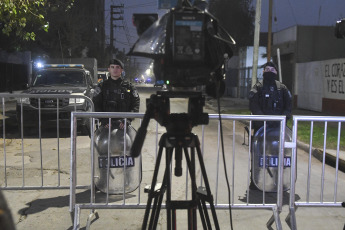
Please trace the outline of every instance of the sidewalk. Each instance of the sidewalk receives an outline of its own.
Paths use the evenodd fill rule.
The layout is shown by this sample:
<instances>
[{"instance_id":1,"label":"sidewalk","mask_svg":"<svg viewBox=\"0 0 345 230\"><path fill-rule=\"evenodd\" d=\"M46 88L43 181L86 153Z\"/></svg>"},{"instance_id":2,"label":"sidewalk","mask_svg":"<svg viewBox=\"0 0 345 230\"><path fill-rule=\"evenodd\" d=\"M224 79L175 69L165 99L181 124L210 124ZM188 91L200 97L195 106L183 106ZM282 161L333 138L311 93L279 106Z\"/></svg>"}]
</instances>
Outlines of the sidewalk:
<instances>
[{"instance_id":1,"label":"sidewalk","mask_svg":"<svg viewBox=\"0 0 345 230\"><path fill-rule=\"evenodd\" d=\"M221 112L229 110L244 110L249 109L249 100L240 98L222 97L220 102ZM296 108L292 110L292 115L311 116L329 116L329 114L325 114L320 112L301 109ZM337 151L332 149L326 149L325 160L328 165L335 167L336 163ZM211 108L216 114L218 107L217 100L212 98L206 98L206 108ZM345 156L345 151L339 151L339 169L345 172L345 161L344 154ZM312 155L316 158L321 161L323 160L323 149L313 148L312 151ZM309 153L309 144L301 142L302 141L297 141L297 147Z\"/></svg>"}]
</instances>

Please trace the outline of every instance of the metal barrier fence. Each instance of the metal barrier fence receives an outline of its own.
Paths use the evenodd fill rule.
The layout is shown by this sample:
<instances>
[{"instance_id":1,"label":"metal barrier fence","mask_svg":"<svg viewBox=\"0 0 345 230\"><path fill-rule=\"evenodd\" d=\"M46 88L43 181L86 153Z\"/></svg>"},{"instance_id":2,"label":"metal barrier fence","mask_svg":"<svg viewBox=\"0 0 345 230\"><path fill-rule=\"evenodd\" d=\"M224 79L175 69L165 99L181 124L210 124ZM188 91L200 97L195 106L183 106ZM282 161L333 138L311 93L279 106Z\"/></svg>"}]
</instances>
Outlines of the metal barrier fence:
<instances>
[{"instance_id":1,"label":"metal barrier fence","mask_svg":"<svg viewBox=\"0 0 345 230\"><path fill-rule=\"evenodd\" d=\"M338 194L344 194L344 190L339 190L345 186L338 186L338 181L340 161L340 144L344 144L344 132L341 136L341 128L345 121L345 117L327 116L293 116L293 143L297 142L297 134L299 122L310 122L310 130L309 134L310 138L309 146L308 167L303 173L308 176L302 179L300 175L298 180L305 180L303 184L296 185L297 171L297 148L293 147L291 177L291 186L289 208L289 214L286 219L290 226L291 229L297 229L296 212L298 207L306 207L310 208L314 207L343 207L344 197L341 198ZM328 172L325 170L327 151L332 151L327 148L327 138L335 135L333 134L328 135L328 126L332 125L337 128L336 138L337 142L336 151L334 155L335 168L335 172ZM314 125L318 122L324 126L323 135L323 141L322 154L313 148L313 144L314 136L318 134L314 130ZM301 188L300 191L306 192L305 197L297 201L295 197L296 191L295 190ZM313 164L312 160L315 156L315 154L319 154L319 158L322 163L319 169L319 165ZM316 185L311 183L311 177L317 177L321 183Z\"/></svg>"},{"instance_id":2,"label":"metal barrier fence","mask_svg":"<svg viewBox=\"0 0 345 230\"><path fill-rule=\"evenodd\" d=\"M231 169L231 198L230 202L219 195L219 190L227 191L225 187L221 185L221 179L225 177L218 171L221 169L220 130L220 124L217 120L219 115L209 115L210 122L218 122L218 128L216 132L218 136L217 146L212 145L206 140L205 136L209 131L208 126L203 125L198 129L197 127L193 128L193 133L200 133L202 138L201 143L201 148L204 156L212 148L216 156L212 157L213 167L209 161L207 161L207 166L215 170L205 170L212 174L211 177L216 178L212 183L211 191L215 193L215 209L228 210L230 205L232 209L245 209L270 210L274 213L267 223L267 227L275 223L277 229L282 229L279 215L282 209L283 201L283 194L284 146L293 146L293 143L286 143L284 134L286 125L285 116L234 115L221 115L223 122L232 126L232 133L227 135L233 136L232 140L227 139L225 142L229 145L226 151L226 163ZM262 167L263 181L262 199L260 202L250 200L249 186L250 182L251 164L251 145L246 146L239 150L234 145L244 137L238 137L244 128L243 121L249 121L249 128L251 131L252 121L264 121L265 133L266 133L266 121L276 121L280 122L279 149L276 179L277 183L275 197L269 200L266 196L265 190L266 186L265 181L265 176L269 167ZM143 119L143 114L127 113L87 113L73 112L71 120L71 144L70 199L69 209L74 220L74 229L80 229L80 214L82 209L87 209L92 210L87 221L87 228L89 228L93 218L98 216L96 209L142 209L146 208L146 203L141 201L143 184L150 184L150 182L142 181L137 192L136 199L129 199L124 192L120 201L111 202L108 189L106 195L104 202L96 202L94 179L94 165L97 161L94 155L94 142L91 143L91 166L90 170L91 176L91 180L88 185L91 189L90 203L76 203L77 175L77 155L75 122L77 118L92 118L92 124L98 118L109 118L107 119L122 118L130 119L137 118ZM156 123L156 137L148 146L157 156L158 136L158 123ZM247 194L240 202L234 198L243 192ZM110 169L108 164L105 182L109 183ZM268 165L267 158L264 150L263 161L262 165ZM186 175L186 200L188 196L188 178ZM242 175L243 180L239 181L235 180L235 175ZM123 175L127 174L125 165L123 168ZM126 141L124 141L124 154L126 151ZM139 161L142 162L142 155L139 155ZM266 138L264 134L264 147L266 144ZM91 140L94 140L94 134L91 134ZM251 143L251 135L249 135L249 143ZM166 204L162 204L162 208L166 208ZM108 150L108 160L110 157L109 148ZM156 146L156 149L152 148L152 144ZM107 141L111 141L109 135ZM122 156L125 158L129 156Z\"/></svg>"},{"instance_id":3,"label":"metal barrier fence","mask_svg":"<svg viewBox=\"0 0 345 230\"><path fill-rule=\"evenodd\" d=\"M83 156L78 158L79 165L76 160L76 151L87 158L93 150L93 146L79 147L78 142L91 142L88 136L83 137L78 135L76 125L80 123L74 119L92 117L90 126L94 127L95 118L114 118L118 117L137 118L136 122L143 118L143 114L121 113L110 114L100 113L73 112L70 125L71 131L66 138L59 136L59 119L56 119L57 132L55 138L45 138L39 121L38 130L38 139L24 136L23 121L19 123L18 145L16 154L7 152L8 133L6 129L7 116L6 111L9 103L15 104L16 108L21 108L20 98L36 98L38 106L40 101L48 95L14 94L0 94L2 122L1 123L3 151L1 155L0 166L3 170L0 171L1 184L0 189L7 190L70 189L70 202L69 209L74 219L74 227L78 229L80 222L79 218L82 209L92 209L88 222L90 226L92 217L97 214L94 209L144 209L147 201L141 202L143 186L150 181L151 173L146 173L148 178L144 178L137 192L136 201L130 200L124 195L121 201L112 203L108 193L104 204L95 202L95 192L91 174L87 177L79 177L80 184L76 184L76 175L92 173L88 170L80 172L77 170L81 165L90 164L91 159L86 160ZM344 189L338 185L340 154L340 144L344 139L341 134L342 125L345 121L345 117L328 117L294 116L292 143L281 139L280 143L285 143L280 148L279 156L284 155L284 150L292 148L291 178L288 220L292 229L297 229L296 208L327 207L341 207L343 200L339 194L344 194ZM227 165L231 165L231 209L262 209L272 210L273 214L271 219L267 223L268 227L275 222L277 229L281 229L280 216L283 197L281 180L280 180L275 199L267 201L267 197L263 191L261 203L252 203L250 193L239 201L235 201L235 197L240 197L238 190L248 191L250 176L251 145L242 149L236 149L234 144L227 147ZM324 123L324 145L320 155L321 167L316 169L312 159L316 155L311 134L309 146L309 165L305 171L299 170L297 175L297 134L299 122L311 122L310 133L313 133L314 123ZM220 127L218 122L218 128L215 132L209 130L208 126L194 127L193 131L201 136L202 150L204 154L210 152L209 142L207 136L210 131L219 136L217 144L212 146L215 153L212 162L208 162L207 167L213 164L217 165L206 172L212 176L212 191L215 196L215 208L225 210L229 208L229 204L219 192L224 189L219 181L225 176L218 172L221 168L220 137ZM238 134L243 132L243 126L241 122L246 121L250 124L249 129L251 129L251 121L262 120L268 121L277 120L285 124L283 117L277 116L254 116L222 115L223 122L232 127L233 131L226 140L227 144L238 142L244 138ZM326 154L328 150L326 139L330 136L336 136L337 142L335 153L335 170L329 173L325 170ZM87 189L91 191L90 203L76 203L76 189ZM83 98L93 107L92 101L87 97L79 95L50 95L49 98L54 98L58 101L64 98L74 99ZM152 152L157 153L158 140L161 132L163 132L156 122L152 145ZM246 168L245 172L240 171L244 175L247 181L244 186L238 186L235 176L241 168ZM328 134L327 129L330 125L337 126L338 134ZM52 162L45 162L47 153L57 155ZM13 157L18 157L18 165L10 165L8 160ZM321 183L316 185L311 183L311 178L317 176ZM56 180L51 180L52 175L47 179L48 170L54 171ZM305 198L296 201L295 195L305 193ZM210 115L210 122L217 122L218 115ZM37 177L36 183L28 182L27 177ZM34 160L28 164L27 158L30 152ZM55 143L53 149L47 149L46 145ZM42 120L38 108L36 120ZM18 116L22 121L23 113L19 111ZM33 176L33 168L37 169L38 174ZM248 164L239 166L241 160ZM283 175L280 168L278 179ZM21 174L20 178L13 179L13 175L17 176ZM247 142L252 143L250 134ZM282 163L281 157L279 163L280 167ZM298 176L300 183L296 183ZM59 112L55 116L59 118ZM139 156L140 162L143 156ZM15 102L17 98L19 103Z\"/></svg>"},{"instance_id":4,"label":"metal barrier fence","mask_svg":"<svg viewBox=\"0 0 345 230\"><path fill-rule=\"evenodd\" d=\"M65 108L69 105L71 111L78 111L80 106L80 99L86 103L89 111L94 111L94 106L91 99L83 95L43 94L16 94L0 93L2 124L1 122L3 152L0 167L4 168L0 173L1 182L0 189L5 190L30 190L53 189L70 189L68 175L69 165L65 158L69 159L69 144L67 140L70 138L69 133L65 137L61 136L60 124L62 119L61 115L63 111L66 113ZM49 138L45 138L46 133L42 132L46 128L44 121L47 117L44 116L48 116L56 121L52 125L56 131L53 135L51 131L47 134ZM23 109L24 104L30 107L32 112L29 116ZM7 150L7 145L10 141L12 145L16 145L14 151L12 148L10 154ZM6 122L10 115L5 113L11 113L12 119L16 116L16 121ZM35 128L38 133L26 135L26 131L31 131ZM62 118L68 123L70 129L70 117L66 116ZM46 155L55 155L54 161L47 159ZM45 100L49 100L51 106L43 106ZM15 131L6 130L10 125L12 129L19 129ZM44 112L49 111L49 116ZM50 150L46 146L52 146ZM50 174L56 174L56 177ZM30 177L30 182L27 181Z\"/></svg>"}]
</instances>

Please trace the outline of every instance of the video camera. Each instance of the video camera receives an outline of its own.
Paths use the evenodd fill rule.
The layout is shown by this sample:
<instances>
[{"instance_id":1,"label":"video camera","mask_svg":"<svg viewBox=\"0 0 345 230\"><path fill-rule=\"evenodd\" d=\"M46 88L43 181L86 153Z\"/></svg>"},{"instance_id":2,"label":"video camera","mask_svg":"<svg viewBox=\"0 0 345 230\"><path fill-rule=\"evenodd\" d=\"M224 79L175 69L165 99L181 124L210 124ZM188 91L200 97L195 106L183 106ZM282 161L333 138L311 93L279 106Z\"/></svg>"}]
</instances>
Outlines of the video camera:
<instances>
[{"instance_id":1,"label":"video camera","mask_svg":"<svg viewBox=\"0 0 345 230\"><path fill-rule=\"evenodd\" d=\"M130 155L136 158L140 154L147 131L149 121L152 117L161 125L165 126L169 135L188 135L191 131L193 127L202 124L208 124L208 114L203 112L203 107L205 104L205 99L201 92L194 92L189 89L199 86L205 85L207 94L216 98L222 96L225 90L223 75L224 54L227 53L230 58L233 54L231 47L236 43L229 34L219 25L215 17L214 17L206 11L190 4L188 0L182 0L177 7L172 9L166 14L152 24L148 29L143 32L128 54L129 55L146 57L154 60L153 70L157 80L163 80L170 90L165 92L161 91L151 96L147 101L147 110L132 146ZM188 107L188 113L174 114L170 113L170 98L189 98Z\"/></svg>"},{"instance_id":2,"label":"video camera","mask_svg":"<svg viewBox=\"0 0 345 230\"><path fill-rule=\"evenodd\" d=\"M128 55L147 57L154 59L154 65L153 70L157 80L163 80L166 85L173 87L193 87L201 85L207 85L215 79L221 81L223 77L220 70L224 62L224 55L226 52L230 58L233 54L231 47L236 43L229 34L219 25L217 19L207 12L192 5L188 1L184 1L181 5L172 9L149 27L140 37L131 49Z\"/></svg>"}]
</instances>

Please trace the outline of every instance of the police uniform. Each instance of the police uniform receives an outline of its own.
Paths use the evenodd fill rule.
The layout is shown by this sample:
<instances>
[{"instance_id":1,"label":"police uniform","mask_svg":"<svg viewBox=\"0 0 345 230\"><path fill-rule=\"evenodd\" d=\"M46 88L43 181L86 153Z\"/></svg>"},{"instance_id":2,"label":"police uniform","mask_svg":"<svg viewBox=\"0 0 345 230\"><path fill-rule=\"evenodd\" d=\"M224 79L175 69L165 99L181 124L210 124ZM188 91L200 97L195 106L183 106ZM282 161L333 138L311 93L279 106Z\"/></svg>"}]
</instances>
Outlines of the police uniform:
<instances>
[{"instance_id":1,"label":"police uniform","mask_svg":"<svg viewBox=\"0 0 345 230\"><path fill-rule=\"evenodd\" d=\"M253 115L285 115L288 120L291 116L291 106L292 97L290 92L286 86L282 83L276 80L271 79L267 81L264 76L264 80L259 82L254 85L249 94L249 107ZM262 125L263 127L263 122L253 122L254 130L254 134ZM277 124L277 122L267 122L267 125L272 125Z\"/></svg>"},{"instance_id":2,"label":"police uniform","mask_svg":"<svg viewBox=\"0 0 345 230\"><path fill-rule=\"evenodd\" d=\"M95 111L98 112L139 112L140 98L136 88L130 83L120 78L116 80L112 79L113 78L109 78L104 81L102 85L98 90L98 94L94 98ZM108 123L108 119L100 119L102 124L103 125ZM122 119L120 119L111 119L115 122Z\"/></svg>"},{"instance_id":3,"label":"police uniform","mask_svg":"<svg viewBox=\"0 0 345 230\"><path fill-rule=\"evenodd\" d=\"M252 88L248 95L249 99L249 107L253 115L285 115L288 120L291 116L291 105L292 97L290 92L286 86L280 82L276 80L277 74L277 67L271 62L267 62L264 66L263 80L255 84ZM253 121L254 137L259 129L264 125L264 121ZM251 180L249 188L252 189L257 189L257 186L252 182L255 181L252 169L251 170ZM276 121L268 121L266 123L268 127L273 127L281 125ZM254 154L251 159L253 164L253 159L259 156L258 153L252 153ZM254 145L252 149L254 149Z\"/></svg>"}]
</instances>

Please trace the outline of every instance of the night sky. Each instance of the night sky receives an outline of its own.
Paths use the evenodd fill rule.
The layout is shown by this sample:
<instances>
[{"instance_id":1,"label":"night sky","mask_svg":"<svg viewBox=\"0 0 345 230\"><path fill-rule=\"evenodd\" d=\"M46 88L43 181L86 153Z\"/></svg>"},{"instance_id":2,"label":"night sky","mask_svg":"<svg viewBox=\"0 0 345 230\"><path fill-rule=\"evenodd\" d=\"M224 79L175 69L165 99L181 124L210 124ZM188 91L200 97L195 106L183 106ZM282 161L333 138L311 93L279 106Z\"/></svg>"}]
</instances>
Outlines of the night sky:
<instances>
[{"instance_id":1,"label":"night sky","mask_svg":"<svg viewBox=\"0 0 345 230\"><path fill-rule=\"evenodd\" d=\"M273 8L272 13L277 19L272 25L273 32L279 31L295 25L311 25L330 26L334 26L339 19L345 18L345 0L273 0ZM269 7L268 0L262 0L262 10L261 27L261 31L268 31L268 9Z\"/></svg>"}]
</instances>

